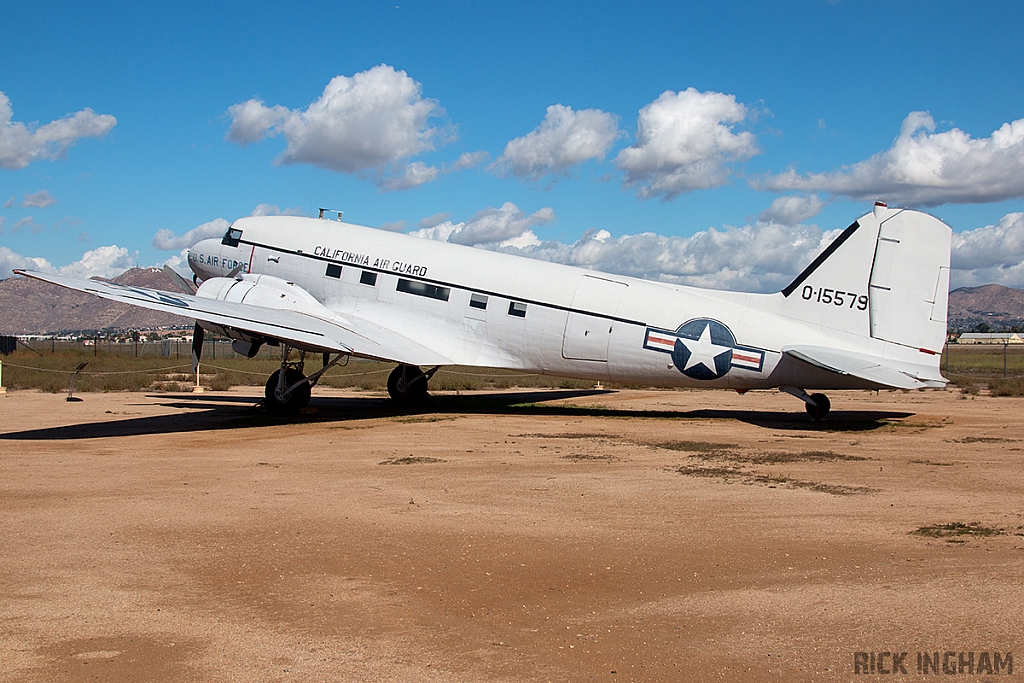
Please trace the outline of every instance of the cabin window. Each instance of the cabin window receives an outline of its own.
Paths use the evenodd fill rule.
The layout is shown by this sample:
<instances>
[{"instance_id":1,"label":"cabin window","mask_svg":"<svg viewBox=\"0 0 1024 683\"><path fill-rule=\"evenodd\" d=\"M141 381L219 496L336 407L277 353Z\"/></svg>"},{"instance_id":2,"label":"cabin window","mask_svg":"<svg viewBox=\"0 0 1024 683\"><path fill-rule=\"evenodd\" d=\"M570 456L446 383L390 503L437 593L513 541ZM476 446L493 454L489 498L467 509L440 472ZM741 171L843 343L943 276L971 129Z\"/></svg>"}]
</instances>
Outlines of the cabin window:
<instances>
[{"instance_id":1,"label":"cabin window","mask_svg":"<svg viewBox=\"0 0 1024 683\"><path fill-rule=\"evenodd\" d=\"M361 272L360 279L360 283L371 286L375 286L377 278L377 273L370 271L365 271L365 270Z\"/></svg>"},{"instance_id":2,"label":"cabin window","mask_svg":"<svg viewBox=\"0 0 1024 683\"><path fill-rule=\"evenodd\" d=\"M328 277L337 278L341 278L342 268L339 264L328 264L326 268L326 273L324 274Z\"/></svg>"},{"instance_id":3,"label":"cabin window","mask_svg":"<svg viewBox=\"0 0 1024 683\"><path fill-rule=\"evenodd\" d=\"M222 240L222 245L233 247L237 247L239 243L242 234L242 230L233 228L229 228Z\"/></svg>"},{"instance_id":4,"label":"cabin window","mask_svg":"<svg viewBox=\"0 0 1024 683\"><path fill-rule=\"evenodd\" d=\"M513 316L525 318L526 316L527 306L525 303L517 302L510 302L508 314Z\"/></svg>"},{"instance_id":5,"label":"cabin window","mask_svg":"<svg viewBox=\"0 0 1024 683\"><path fill-rule=\"evenodd\" d=\"M474 293L471 296L469 304L470 307L480 309L485 311L487 307L488 297L485 295Z\"/></svg>"},{"instance_id":6,"label":"cabin window","mask_svg":"<svg viewBox=\"0 0 1024 683\"><path fill-rule=\"evenodd\" d=\"M418 281L414 281L405 279L399 279L397 286L398 291L436 299L443 301L448 301L450 293L450 289L446 287L442 287Z\"/></svg>"}]
</instances>

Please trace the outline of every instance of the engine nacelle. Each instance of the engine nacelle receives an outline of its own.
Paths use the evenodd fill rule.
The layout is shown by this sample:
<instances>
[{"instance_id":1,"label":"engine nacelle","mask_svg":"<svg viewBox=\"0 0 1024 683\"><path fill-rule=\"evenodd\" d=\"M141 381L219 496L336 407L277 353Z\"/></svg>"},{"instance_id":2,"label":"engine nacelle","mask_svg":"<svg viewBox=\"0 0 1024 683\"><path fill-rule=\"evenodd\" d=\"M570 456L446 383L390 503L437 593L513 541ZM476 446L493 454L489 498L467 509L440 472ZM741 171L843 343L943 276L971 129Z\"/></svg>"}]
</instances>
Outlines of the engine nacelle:
<instances>
[{"instance_id":1,"label":"engine nacelle","mask_svg":"<svg viewBox=\"0 0 1024 683\"><path fill-rule=\"evenodd\" d=\"M242 274L234 278L215 277L204 281L196 292L196 296L210 299L254 305L274 309L285 309L304 313L329 320L336 315L305 290L295 284L273 276L262 274L256 275Z\"/></svg>"},{"instance_id":2,"label":"engine nacelle","mask_svg":"<svg viewBox=\"0 0 1024 683\"><path fill-rule=\"evenodd\" d=\"M242 274L234 278L216 277L204 280L196 293L197 297L258 306L271 309L284 309L303 313L326 320L334 320L337 316L301 287L274 276ZM203 328L233 339L232 347L235 352L251 358L255 356L264 343L275 346L279 343L275 339L262 337L243 330L202 322Z\"/></svg>"}]
</instances>

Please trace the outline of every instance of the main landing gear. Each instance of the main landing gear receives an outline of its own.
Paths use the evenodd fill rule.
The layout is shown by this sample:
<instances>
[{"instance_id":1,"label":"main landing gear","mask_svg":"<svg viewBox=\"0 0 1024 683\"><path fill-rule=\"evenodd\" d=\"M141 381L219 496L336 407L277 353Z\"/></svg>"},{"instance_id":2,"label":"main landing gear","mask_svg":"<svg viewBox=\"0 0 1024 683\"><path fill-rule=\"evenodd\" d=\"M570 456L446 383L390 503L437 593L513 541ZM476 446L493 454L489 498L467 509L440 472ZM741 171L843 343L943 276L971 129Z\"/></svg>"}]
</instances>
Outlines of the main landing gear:
<instances>
[{"instance_id":1,"label":"main landing gear","mask_svg":"<svg viewBox=\"0 0 1024 683\"><path fill-rule=\"evenodd\" d=\"M349 358L344 354L340 354L330 361L330 353L323 353L323 367L308 377L304 375L305 351L300 351L298 362L289 360L291 348L282 344L282 356L281 367L271 375L265 386L264 408L270 413L280 415L294 415L309 405L312 389L324 373L344 358Z\"/></svg>"},{"instance_id":2,"label":"main landing gear","mask_svg":"<svg viewBox=\"0 0 1024 683\"><path fill-rule=\"evenodd\" d=\"M427 396L428 382L440 366L436 366L427 372L422 371L420 367L408 365L399 365L390 373L387 383L387 389L390 396L397 404L408 405L424 402Z\"/></svg>"},{"instance_id":3,"label":"main landing gear","mask_svg":"<svg viewBox=\"0 0 1024 683\"><path fill-rule=\"evenodd\" d=\"M799 388L787 386L781 386L780 390L790 394L804 401L806 410L811 419L815 421L823 421L830 411L830 402L827 396L821 393L808 394L805 390Z\"/></svg>"}]
</instances>

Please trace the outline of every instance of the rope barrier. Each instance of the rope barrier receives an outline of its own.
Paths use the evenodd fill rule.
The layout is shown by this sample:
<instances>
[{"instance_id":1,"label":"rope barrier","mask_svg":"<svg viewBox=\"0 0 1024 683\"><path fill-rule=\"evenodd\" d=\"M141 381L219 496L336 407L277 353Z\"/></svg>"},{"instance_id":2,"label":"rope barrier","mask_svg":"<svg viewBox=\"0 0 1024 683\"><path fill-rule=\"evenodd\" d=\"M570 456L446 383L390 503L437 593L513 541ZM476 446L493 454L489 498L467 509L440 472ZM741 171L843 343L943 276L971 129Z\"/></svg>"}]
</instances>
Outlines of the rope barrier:
<instances>
[{"instance_id":1,"label":"rope barrier","mask_svg":"<svg viewBox=\"0 0 1024 683\"><path fill-rule=\"evenodd\" d=\"M183 368L191 368L188 363L183 365L172 366L165 368L160 368L145 370L115 371L103 372L81 372L80 375L96 375L94 376L109 375L138 374L146 374L164 372L171 370ZM73 371L65 370L61 370L13 364L8 362L7 365L15 368L47 372L67 374L72 374Z\"/></svg>"}]
</instances>

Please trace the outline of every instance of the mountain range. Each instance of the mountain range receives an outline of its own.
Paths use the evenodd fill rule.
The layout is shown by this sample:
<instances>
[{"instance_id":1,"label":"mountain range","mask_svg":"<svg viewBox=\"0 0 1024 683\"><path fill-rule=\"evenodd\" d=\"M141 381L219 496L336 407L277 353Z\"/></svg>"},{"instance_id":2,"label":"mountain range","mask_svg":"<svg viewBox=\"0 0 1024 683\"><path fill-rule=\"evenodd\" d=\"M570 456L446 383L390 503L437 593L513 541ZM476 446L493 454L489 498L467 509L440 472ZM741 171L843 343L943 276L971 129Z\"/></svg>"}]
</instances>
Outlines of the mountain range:
<instances>
[{"instance_id":1,"label":"mountain range","mask_svg":"<svg viewBox=\"0 0 1024 683\"><path fill-rule=\"evenodd\" d=\"M56 334L72 332L106 330L145 330L177 326L191 326L194 321L183 317L105 300L95 296L74 291L27 278L17 276L0 281L0 334ZM170 277L160 269L148 268L132 268L112 280L119 284L179 292Z\"/></svg>"}]
</instances>

